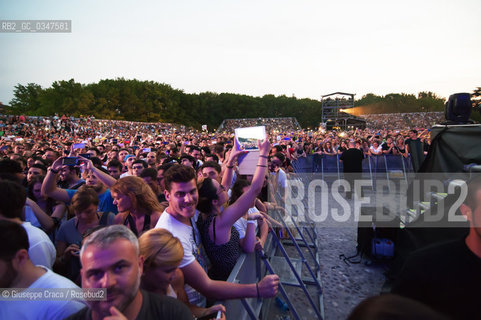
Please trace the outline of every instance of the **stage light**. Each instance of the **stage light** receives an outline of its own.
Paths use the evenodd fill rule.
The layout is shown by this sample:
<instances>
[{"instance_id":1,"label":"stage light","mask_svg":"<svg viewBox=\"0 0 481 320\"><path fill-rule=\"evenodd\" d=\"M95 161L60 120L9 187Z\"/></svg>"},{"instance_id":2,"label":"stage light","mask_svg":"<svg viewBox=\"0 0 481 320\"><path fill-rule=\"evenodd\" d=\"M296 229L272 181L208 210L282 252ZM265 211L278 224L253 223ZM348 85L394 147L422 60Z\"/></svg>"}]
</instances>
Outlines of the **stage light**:
<instances>
[{"instance_id":1,"label":"stage light","mask_svg":"<svg viewBox=\"0 0 481 320\"><path fill-rule=\"evenodd\" d=\"M445 117L448 122L453 122L456 124L463 124L469 122L469 117L472 111L472 105L470 95L469 93L457 93L452 95L451 95L446 103L445 110Z\"/></svg>"}]
</instances>

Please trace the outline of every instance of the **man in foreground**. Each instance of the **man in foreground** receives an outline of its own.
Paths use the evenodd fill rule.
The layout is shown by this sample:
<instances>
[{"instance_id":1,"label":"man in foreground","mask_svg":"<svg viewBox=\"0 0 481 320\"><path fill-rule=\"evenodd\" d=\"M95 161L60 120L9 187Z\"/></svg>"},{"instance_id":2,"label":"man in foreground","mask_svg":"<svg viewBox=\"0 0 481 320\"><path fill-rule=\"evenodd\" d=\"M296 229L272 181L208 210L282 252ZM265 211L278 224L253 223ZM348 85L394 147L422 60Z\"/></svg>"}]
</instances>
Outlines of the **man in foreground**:
<instances>
[{"instance_id":1,"label":"man in foreground","mask_svg":"<svg viewBox=\"0 0 481 320\"><path fill-rule=\"evenodd\" d=\"M137 237L126 227L122 225L113 225L96 231L86 238L81 250L80 255L82 266L81 272L82 278L82 288L107 288L107 299L103 301L89 301L89 307L81 310L67 319L88 319L97 320L112 317L108 319L179 319L192 320L192 315L189 309L181 302L171 297L161 296L139 289L143 267L144 258L139 255L139 247Z\"/></svg>"},{"instance_id":2,"label":"man in foreground","mask_svg":"<svg viewBox=\"0 0 481 320\"><path fill-rule=\"evenodd\" d=\"M12 181L0 180L0 194L4 200L0 201L0 220L6 220L17 223L23 227L27 233L29 243L28 252L29 258L33 263L35 265L41 265L51 269L55 261L56 254L56 250L52 242L46 233L42 230L34 226L30 223L22 220L23 210L27 198L25 189L18 183ZM2 245L8 245L9 241L7 241Z\"/></svg>"},{"instance_id":3,"label":"man in foreground","mask_svg":"<svg viewBox=\"0 0 481 320\"><path fill-rule=\"evenodd\" d=\"M22 226L16 222L5 220L0 220L0 288L16 288L19 294L28 294L23 289L40 289L44 292L48 293L50 289L78 289L78 287L70 280L55 273L43 266L36 265L31 261L28 253L29 247L29 240L26 232ZM62 319L84 308L85 304L79 301L71 300L45 300L48 294L44 294L42 299L35 300L26 298L6 301L0 301L0 319ZM3 298L8 298L3 291Z\"/></svg>"}]
</instances>

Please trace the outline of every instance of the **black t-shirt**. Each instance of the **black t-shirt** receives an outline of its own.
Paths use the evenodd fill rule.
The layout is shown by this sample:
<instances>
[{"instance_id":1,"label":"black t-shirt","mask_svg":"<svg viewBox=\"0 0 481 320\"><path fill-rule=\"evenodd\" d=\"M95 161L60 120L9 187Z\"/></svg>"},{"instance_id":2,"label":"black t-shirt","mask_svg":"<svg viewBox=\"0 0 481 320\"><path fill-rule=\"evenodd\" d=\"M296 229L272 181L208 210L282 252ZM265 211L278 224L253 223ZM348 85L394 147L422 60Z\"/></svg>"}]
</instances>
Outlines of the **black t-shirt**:
<instances>
[{"instance_id":1,"label":"black t-shirt","mask_svg":"<svg viewBox=\"0 0 481 320\"><path fill-rule=\"evenodd\" d=\"M344 172L362 172L362 160L364 159L364 155L362 151L358 149L354 148L350 148L342 153L339 159L343 161L343 164Z\"/></svg>"},{"instance_id":2,"label":"black t-shirt","mask_svg":"<svg viewBox=\"0 0 481 320\"><path fill-rule=\"evenodd\" d=\"M419 138L418 138L414 140L409 138L405 141L405 145L409 145L409 153L410 153L414 171L417 172L421 166L423 161L424 161L424 157L423 144Z\"/></svg>"},{"instance_id":3,"label":"black t-shirt","mask_svg":"<svg viewBox=\"0 0 481 320\"><path fill-rule=\"evenodd\" d=\"M411 298L425 304L438 311L454 319L481 319L481 259L468 249L464 238L458 240L432 246L413 252L407 260L399 277L392 288L392 292Z\"/></svg>"},{"instance_id":4,"label":"black t-shirt","mask_svg":"<svg viewBox=\"0 0 481 320\"><path fill-rule=\"evenodd\" d=\"M382 147L382 151L386 151L389 150L390 146L387 146L389 145L385 142L386 143L383 143L381 147ZM389 154L393 154L394 147L394 145L392 150L391 148L391 152L390 150Z\"/></svg>"},{"instance_id":5,"label":"black t-shirt","mask_svg":"<svg viewBox=\"0 0 481 320\"><path fill-rule=\"evenodd\" d=\"M193 316L188 307L180 301L171 297L158 295L141 289L142 297L142 306L136 319L142 320L147 319L161 319L166 320L170 319L175 320L192 320ZM91 320L91 310L87 307L64 319L66 320Z\"/></svg>"}]
</instances>

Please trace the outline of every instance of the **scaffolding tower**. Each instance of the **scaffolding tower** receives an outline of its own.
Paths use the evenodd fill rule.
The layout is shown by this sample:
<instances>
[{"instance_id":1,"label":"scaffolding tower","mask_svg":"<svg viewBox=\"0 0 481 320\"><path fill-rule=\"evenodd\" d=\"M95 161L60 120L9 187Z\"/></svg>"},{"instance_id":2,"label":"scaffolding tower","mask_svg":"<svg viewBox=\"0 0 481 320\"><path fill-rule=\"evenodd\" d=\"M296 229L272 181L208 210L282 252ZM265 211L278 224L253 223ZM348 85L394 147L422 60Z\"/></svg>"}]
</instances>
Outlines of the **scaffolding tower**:
<instances>
[{"instance_id":1,"label":"scaffolding tower","mask_svg":"<svg viewBox=\"0 0 481 320\"><path fill-rule=\"evenodd\" d=\"M338 128L345 131L349 126L360 127L365 126L365 121L363 121L359 118L352 115L346 112L349 109L354 107L354 98L355 94L339 92L337 92L321 96L322 117L321 122L329 128L328 129Z\"/></svg>"}]
</instances>

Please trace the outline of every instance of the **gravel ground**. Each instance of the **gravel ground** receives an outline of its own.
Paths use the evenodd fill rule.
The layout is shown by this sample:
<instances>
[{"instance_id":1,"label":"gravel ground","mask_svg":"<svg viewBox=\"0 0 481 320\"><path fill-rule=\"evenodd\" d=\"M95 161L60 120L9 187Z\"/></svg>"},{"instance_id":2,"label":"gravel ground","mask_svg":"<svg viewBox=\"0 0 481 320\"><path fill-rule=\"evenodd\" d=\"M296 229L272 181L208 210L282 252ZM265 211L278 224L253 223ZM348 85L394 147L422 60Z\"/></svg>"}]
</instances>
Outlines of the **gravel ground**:
<instances>
[{"instance_id":1,"label":"gravel ground","mask_svg":"<svg viewBox=\"0 0 481 320\"><path fill-rule=\"evenodd\" d=\"M346 319L355 306L366 298L380 293L385 279L384 274L386 267L383 263L373 263L365 257L359 264L346 263L339 255L344 255L348 257L356 254L357 236L357 224L352 213L350 219L342 223L335 222L332 218L332 208L336 208L343 213L343 207L336 201L328 190L324 190L316 195L315 214L319 216L326 199L329 203L324 208L329 208L330 212L326 220L316 223L316 228L318 237L320 270L323 293L324 319L331 320ZM313 319L313 311L301 289L288 287L288 291L303 319ZM275 314L271 319L288 319ZM290 256L296 252L291 246L288 250ZM315 287L310 287L309 291L315 295L316 291ZM353 199L347 203L353 211ZM303 274L307 275L306 270L303 269ZM363 196L370 196L368 192ZM372 202L370 206L376 206ZM304 201L305 206L308 201Z\"/></svg>"},{"instance_id":2,"label":"gravel ground","mask_svg":"<svg viewBox=\"0 0 481 320\"><path fill-rule=\"evenodd\" d=\"M320 273L323 296L324 318L328 320L345 319L356 305L366 298L380 293L385 278L383 274L385 269L384 265L372 263L367 259L363 259L360 264L350 264L339 258L340 255L351 256L356 253L356 246L357 228L318 228ZM308 300L301 289L296 287L285 286L288 295L302 319L316 319L315 314ZM272 300L268 319L284 320L287 313L283 312ZM318 305L316 286L308 285L308 291ZM285 246L290 257L297 257L297 252L294 247ZM303 248L304 253L311 266L314 266L308 252ZM304 277L308 278L309 274L305 266L302 271ZM281 269L288 270L287 263ZM282 267L278 265L275 269Z\"/></svg>"},{"instance_id":3,"label":"gravel ground","mask_svg":"<svg viewBox=\"0 0 481 320\"><path fill-rule=\"evenodd\" d=\"M350 257L356 253L356 244L357 228L320 228L319 232L321 277L323 285L325 319L329 320L340 319L346 319L349 314L356 305L367 297L379 294L385 279L384 274L384 266L378 264L366 265L367 259L358 264L348 264L339 258L339 255L343 254Z\"/></svg>"}]
</instances>

